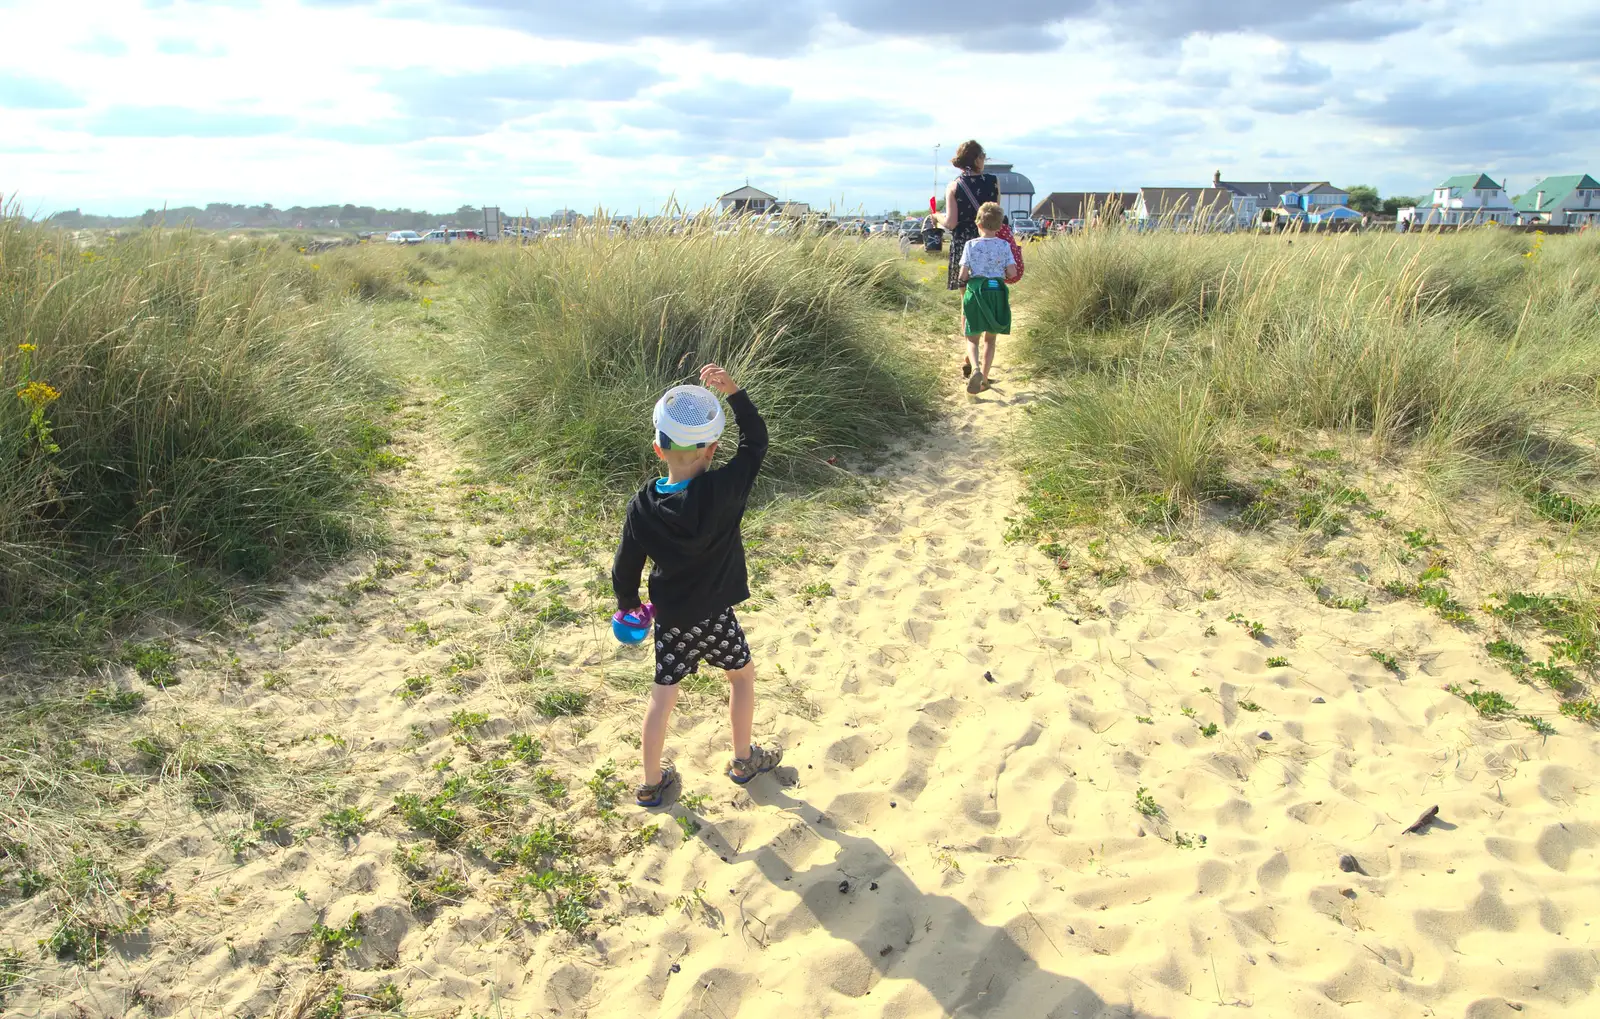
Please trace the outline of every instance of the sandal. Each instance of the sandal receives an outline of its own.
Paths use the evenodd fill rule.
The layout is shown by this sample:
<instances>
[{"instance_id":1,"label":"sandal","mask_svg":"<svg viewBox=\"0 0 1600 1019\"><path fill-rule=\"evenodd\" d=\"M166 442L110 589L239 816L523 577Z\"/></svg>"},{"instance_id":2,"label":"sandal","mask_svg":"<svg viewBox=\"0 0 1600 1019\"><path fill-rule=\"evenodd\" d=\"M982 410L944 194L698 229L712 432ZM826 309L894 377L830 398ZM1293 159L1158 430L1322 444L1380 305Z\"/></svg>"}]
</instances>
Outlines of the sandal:
<instances>
[{"instance_id":1,"label":"sandal","mask_svg":"<svg viewBox=\"0 0 1600 1019\"><path fill-rule=\"evenodd\" d=\"M731 761L726 773L733 782L739 785L745 785L759 775L773 770L781 762L783 754L782 749L766 750L752 743L750 757L741 759L737 757Z\"/></svg>"},{"instance_id":2,"label":"sandal","mask_svg":"<svg viewBox=\"0 0 1600 1019\"><path fill-rule=\"evenodd\" d=\"M963 360L962 369L963 378L970 378L972 374L972 366L970 362Z\"/></svg>"},{"instance_id":3,"label":"sandal","mask_svg":"<svg viewBox=\"0 0 1600 1019\"><path fill-rule=\"evenodd\" d=\"M973 395L977 394L984 388L985 382L985 378L981 372L975 372L969 379L966 386L966 392Z\"/></svg>"},{"instance_id":4,"label":"sandal","mask_svg":"<svg viewBox=\"0 0 1600 1019\"><path fill-rule=\"evenodd\" d=\"M653 808L661 806L669 789L678 782L678 774L673 766L669 765L663 768L661 779L657 783L650 785L641 784L636 789L636 805L645 808Z\"/></svg>"}]
</instances>

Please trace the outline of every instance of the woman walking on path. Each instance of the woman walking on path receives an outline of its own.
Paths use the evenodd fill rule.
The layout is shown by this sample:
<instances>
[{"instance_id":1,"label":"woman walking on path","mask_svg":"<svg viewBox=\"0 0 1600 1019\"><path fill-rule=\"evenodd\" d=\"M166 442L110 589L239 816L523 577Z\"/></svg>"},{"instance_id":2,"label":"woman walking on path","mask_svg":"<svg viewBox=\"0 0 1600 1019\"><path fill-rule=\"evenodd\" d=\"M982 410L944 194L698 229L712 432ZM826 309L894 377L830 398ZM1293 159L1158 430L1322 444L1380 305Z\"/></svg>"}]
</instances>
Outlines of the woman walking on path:
<instances>
[{"instance_id":1,"label":"woman walking on path","mask_svg":"<svg viewBox=\"0 0 1600 1019\"><path fill-rule=\"evenodd\" d=\"M983 173L987 154L976 140L968 140L959 145L951 162L962 173L951 181L946 197L944 224L950 236L947 288L953 291L964 291L967 287L960 279L962 250L967 242L978 237L977 214L982 204L999 201L999 185L995 175ZM970 378L975 367L968 356L963 363L963 376ZM958 339L966 346L966 337L963 331Z\"/></svg>"}]
</instances>

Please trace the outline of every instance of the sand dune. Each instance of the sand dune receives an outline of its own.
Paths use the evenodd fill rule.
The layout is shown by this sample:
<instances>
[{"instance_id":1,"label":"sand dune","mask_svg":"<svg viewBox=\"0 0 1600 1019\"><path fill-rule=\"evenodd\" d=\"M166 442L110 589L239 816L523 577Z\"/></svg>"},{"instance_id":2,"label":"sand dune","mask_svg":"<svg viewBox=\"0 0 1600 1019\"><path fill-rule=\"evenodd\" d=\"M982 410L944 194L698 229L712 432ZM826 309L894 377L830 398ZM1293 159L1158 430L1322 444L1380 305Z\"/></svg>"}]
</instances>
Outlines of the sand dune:
<instances>
[{"instance_id":1,"label":"sand dune","mask_svg":"<svg viewBox=\"0 0 1600 1019\"><path fill-rule=\"evenodd\" d=\"M1545 739L1516 724L1484 721L1442 686L1475 681L1531 702L1541 697L1488 665L1476 638L1405 602L1355 614L1322 607L1304 591L1251 585L1203 554L1172 554L1098 593L1099 614L1055 598L1059 569L1036 548L1002 539L1020 486L1003 461L1003 440L1034 394L1001 372L995 390L973 401L951 389L948 424L885 470L884 502L831 549L832 565L796 580L832 585L832 596L783 593L744 615L762 678L757 733L787 747L786 768L741 790L723 779L725 724L715 695L688 695L668 747L703 806L675 811L702 824L691 839L665 816L655 842L605 864L605 918L591 942L514 920L503 875L454 850L470 891L419 910L393 853L416 842L389 804L453 754L450 714L465 707L489 714L488 739L519 729L544 735L555 770L577 776L610 757L631 768L639 701L610 691L606 676L644 666L593 621L555 631L550 661L606 699L599 721L539 720L501 662L484 666L487 681L465 693L447 690L447 664L458 645L501 629L506 588L552 575L590 579L579 564L554 567L536 545L473 546L465 558L418 552L406 583L339 615L325 638L284 640L344 577L307 586L256 627L240 651L248 668L278 670L282 684L235 695L237 708L276 732L327 731L342 740L283 741L284 759L331 770L379 818L376 829L344 843L321 835L235 863L217 849L220 831L175 829L154 851L170 857L183 919L157 922L150 953L121 957L30 1007L30 1015L308 1015L337 979L363 992L392 980L411 1015L514 1016L1216 1016L1241 1008L1272 1016L1592 1016L1600 961L1600 820L1593 797L1600 742L1576 723ZM326 973L306 958L305 931L358 911L366 918L363 944ZM408 482L425 493L449 482L449 467L413 449L420 465ZM408 675L431 674L433 689L408 704L393 694ZM1410 648L1397 675L1366 654L1375 645ZM1226 617L1236 611L1266 624L1259 641ZM1439 820L1413 835L1401 831L1435 803ZM417 620L447 639L434 645L415 632ZM418 525L467 534L449 519Z\"/></svg>"}]
</instances>

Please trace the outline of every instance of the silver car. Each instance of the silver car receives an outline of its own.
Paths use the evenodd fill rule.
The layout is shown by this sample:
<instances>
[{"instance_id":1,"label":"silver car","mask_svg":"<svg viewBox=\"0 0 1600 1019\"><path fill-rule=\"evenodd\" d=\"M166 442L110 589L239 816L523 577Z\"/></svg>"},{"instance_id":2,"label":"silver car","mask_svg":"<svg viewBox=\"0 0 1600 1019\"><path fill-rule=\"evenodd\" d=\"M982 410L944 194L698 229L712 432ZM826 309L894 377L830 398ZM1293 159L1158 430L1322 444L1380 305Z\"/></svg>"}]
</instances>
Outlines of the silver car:
<instances>
[{"instance_id":1,"label":"silver car","mask_svg":"<svg viewBox=\"0 0 1600 1019\"><path fill-rule=\"evenodd\" d=\"M1010 216L1010 224L1014 238L1032 238L1040 236L1043 231L1040 225L1028 215L1018 213Z\"/></svg>"}]
</instances>

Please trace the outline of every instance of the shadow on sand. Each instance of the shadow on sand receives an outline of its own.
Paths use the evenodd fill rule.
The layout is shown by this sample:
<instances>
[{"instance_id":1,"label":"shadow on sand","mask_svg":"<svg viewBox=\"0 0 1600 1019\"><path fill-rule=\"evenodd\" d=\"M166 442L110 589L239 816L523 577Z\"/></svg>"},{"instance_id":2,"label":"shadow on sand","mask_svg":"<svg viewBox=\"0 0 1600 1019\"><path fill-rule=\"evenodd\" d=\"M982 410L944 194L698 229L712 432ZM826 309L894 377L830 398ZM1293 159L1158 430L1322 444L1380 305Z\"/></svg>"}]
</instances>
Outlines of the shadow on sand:
<instances>
[{"instance_id":1,"label":"shadow on sand","mask_svg":"<svg viewBox=\"0 0 1600 1019\"><path fill-rule=\"evenodd\" d=\"M1026 909L1002 927L986 926L955 898L925 892L871 839L843 834L824 819L827 813L786 794L775 781L752 784L749 793L755 803L789 812L797 823L766 845L739 852L711 825L701 834L732 862L753 861L773 885L797 892L802 902L785 917L759 921L744 932L756 939L784 937L786 927L809 928L808 915L847 949L817 971L839 991L854 996L864 995L879 978L916 981L949 1016L1028 1017L1032 1019L1155 1019L1129 1004L1108 1004L1083 982L1042 969L1033 957L1062 957L1052 945L1064 942L1064 931L1050 935ZM837 844L833 861L796 871L784 857L808 856L815 840Z\"/></svg>"}]
</instances>

